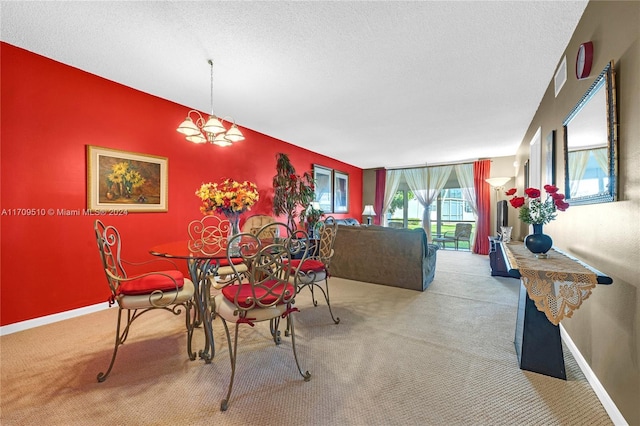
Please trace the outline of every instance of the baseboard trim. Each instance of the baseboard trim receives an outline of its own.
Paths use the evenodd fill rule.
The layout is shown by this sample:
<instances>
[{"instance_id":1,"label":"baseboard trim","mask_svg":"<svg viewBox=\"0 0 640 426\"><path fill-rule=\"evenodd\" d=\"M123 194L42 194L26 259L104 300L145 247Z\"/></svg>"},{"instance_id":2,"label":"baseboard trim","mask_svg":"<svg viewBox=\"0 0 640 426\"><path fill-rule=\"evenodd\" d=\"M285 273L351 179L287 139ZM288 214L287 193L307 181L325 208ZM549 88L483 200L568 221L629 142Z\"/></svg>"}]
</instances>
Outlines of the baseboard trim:
<instances>
[{"instance_id":1,"label":"baseboard trim","mask_svg":"<svg viewBox=\"0 0 640 426\"><path fill-rule=\"evenodd\" d=\"M97 304L46 316L20 322L0 327L0 336L2 336L48 324L92 313L106 309L110 306L108 302L103 303Z\"/></svg>"},{"instance_id":2,"label":"baseboard trim","mask_svg":"<svg viewBox=\"0 0 640 426\"><path fill-rule=\"evenodd\" d=\"M613 422L617 426L629 426L617 407L604 388L576 346L561 323L559 326L562 340L570 351L594 391Z\"/></svg>"}]
</instances>

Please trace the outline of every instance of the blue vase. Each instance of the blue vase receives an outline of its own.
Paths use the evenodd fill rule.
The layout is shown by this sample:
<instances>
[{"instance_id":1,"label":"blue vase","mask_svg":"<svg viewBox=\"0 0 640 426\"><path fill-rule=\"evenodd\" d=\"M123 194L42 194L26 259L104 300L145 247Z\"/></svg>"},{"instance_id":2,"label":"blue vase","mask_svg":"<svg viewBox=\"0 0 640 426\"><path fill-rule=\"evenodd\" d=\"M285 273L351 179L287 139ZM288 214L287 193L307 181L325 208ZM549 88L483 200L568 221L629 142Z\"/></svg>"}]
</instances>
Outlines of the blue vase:
<instances>
[{"instance_id":1,"label":"blue vase","mask_svg":"<svg viewBox=\"0 0 640 426\"><path fill-rule=\"evenodd\" d=\"M543 224L533 224L533 234L527 235L524 241L526 248L538 257L546 257L546 253L552 248L553 242L551 237L543 233Z\"/></svg>"}]
</instances>

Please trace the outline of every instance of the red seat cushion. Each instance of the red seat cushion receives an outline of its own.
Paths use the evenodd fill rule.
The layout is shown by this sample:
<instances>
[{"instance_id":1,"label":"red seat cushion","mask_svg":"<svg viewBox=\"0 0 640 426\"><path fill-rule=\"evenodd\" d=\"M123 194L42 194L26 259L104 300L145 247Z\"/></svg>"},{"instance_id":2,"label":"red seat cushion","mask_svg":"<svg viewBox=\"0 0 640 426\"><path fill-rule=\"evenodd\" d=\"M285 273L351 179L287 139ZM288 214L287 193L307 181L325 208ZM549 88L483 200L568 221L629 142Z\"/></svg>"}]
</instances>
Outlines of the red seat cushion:
<instances>
[{"instance_id":1,"label":"red seat cushion","mask_svg":"<svg viewBox=\"0 0 640 426\"><path fill-rule=\"evenodd\" d=\"M302 266L300 267L300 271L305 272L311 272L309 271L317 272L321 272L325 271L325 266L320 260L314 259L307 259L302 262ZM291 259L291 264L294 269L297 268L300 263L300 259Z\"/></svg>"},{"instance_id":2,"label":"red seat cushion","mask_svg":"<svg viewBox=\"0 0 640 426\"><path fill-rule=\"evenodd\" d=\"M230 263L228 259L227 258L223 258L218 260L219 266L230 266ZM243 263L243 259L241 258L232 258L232 262L235 266L236 265Z\"/></svg>"},{"instance_id":3,"label":"red seat cushion","mask_svg":"<svg viewBox=\"0 0 640 426\"><path fill-rule=\"evenodd\" d=\"M174 270L169 270L167 271L161 271L130 281L121 282L121 283L118 289L118 294L131 295L140 295L149 294L156 290L167 291L176 291L176 282L178 288L182 288L184 284L184 276L180 271Z\"/></svg>"},{"instance_id":4,"label":"red seat cushion","mask_svg":"<svg viewBox=\"0 0 640 426\"><path fill-rule=\"evenodd\" d=\"M268 294L266 288L255 287L256 298L260 300L262 304L266 305L274 303L282 293L282 292L287 291L292 295L286 298L291 299L295 293L295 288L291 283L277 280L270 280L262 283L262 285L272 290L273 294ZM221 291L225 298L233 304L236 296L239 291L238 300L238 306L245 308L250 308L253 306L251 302L247 302L247 298L253 297L251 288L251 284L244 283L246 284L240 284L240 289L238 289L238 285L225 286Z\"/></svg>"}]
</instances>

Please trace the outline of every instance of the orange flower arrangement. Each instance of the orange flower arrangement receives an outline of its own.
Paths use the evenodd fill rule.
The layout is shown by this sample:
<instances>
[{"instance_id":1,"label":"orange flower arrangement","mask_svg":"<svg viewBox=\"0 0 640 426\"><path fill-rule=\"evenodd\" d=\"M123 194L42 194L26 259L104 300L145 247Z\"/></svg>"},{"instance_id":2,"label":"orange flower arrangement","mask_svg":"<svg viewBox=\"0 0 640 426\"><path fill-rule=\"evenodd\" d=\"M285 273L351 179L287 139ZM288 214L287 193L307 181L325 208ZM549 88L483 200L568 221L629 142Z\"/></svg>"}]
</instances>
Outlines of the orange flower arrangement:
<instances>
[{"instance_id":1,"label":"orange flower arrangement","mask_svg":"<svg viewBox=\"0 0 640 426\"><path fill-rule=\"evenodd\" d=\"M256 184L248 181L239 182L232 179L226 179L219 183L203 183L200 188L196 191L196 195L201 199L203 203L199 210L205 215L210 215L216 213L221 213L227 216L238 215L248 210L259 200L259 196Z\"/></svg>"}]
</instances>

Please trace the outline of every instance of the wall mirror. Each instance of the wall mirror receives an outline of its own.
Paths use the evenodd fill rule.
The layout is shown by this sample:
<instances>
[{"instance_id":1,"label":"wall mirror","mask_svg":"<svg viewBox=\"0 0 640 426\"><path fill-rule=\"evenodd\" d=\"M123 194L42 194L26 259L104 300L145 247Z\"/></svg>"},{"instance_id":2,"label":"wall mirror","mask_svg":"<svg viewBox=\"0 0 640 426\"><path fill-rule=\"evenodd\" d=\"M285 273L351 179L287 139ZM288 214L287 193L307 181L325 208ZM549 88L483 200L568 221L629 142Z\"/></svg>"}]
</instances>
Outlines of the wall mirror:
<instances>
[{"instance_id":1,"label":"wall mirror","mask_svg":"<svg viewBox=\"0 0 640 426\"><path fill-rule=\"evenodd\" d=\"M609 202L615 201L617 196L617 120L614 64L612 60L598 76L585 94L565 119L563 123L564 137L565 193L568 202L573 205Z\"/></svg>"}]
</instances>

